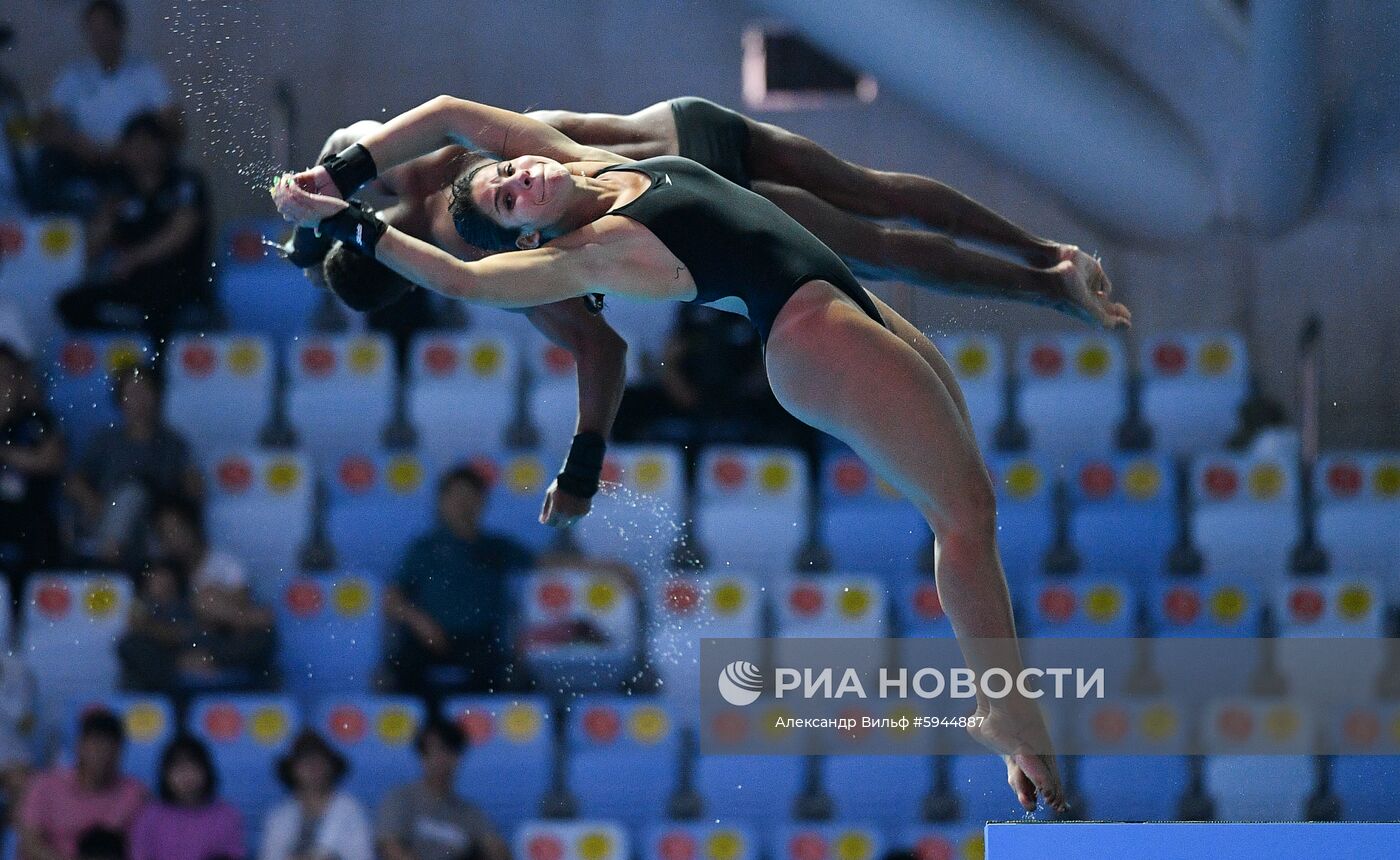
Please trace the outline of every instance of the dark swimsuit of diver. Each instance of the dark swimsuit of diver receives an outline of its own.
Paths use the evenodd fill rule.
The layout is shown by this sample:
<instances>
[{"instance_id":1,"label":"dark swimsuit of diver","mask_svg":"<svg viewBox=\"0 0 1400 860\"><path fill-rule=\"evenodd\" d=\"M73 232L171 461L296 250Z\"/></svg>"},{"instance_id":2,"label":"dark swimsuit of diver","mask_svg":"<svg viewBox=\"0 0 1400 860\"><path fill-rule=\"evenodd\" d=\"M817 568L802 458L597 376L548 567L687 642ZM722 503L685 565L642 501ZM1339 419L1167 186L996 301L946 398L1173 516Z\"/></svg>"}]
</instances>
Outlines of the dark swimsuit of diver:
<instances>
[{"instance_id":1,"label":"dark swimsuit of diver","mask_svg":"<svg viewBox=\"0 0 1400 860\"><path fill-rule=\"evenodd\" d=\"M648 228L689 270L698 290L694 303L710 303L729 297L740 298L765 344L779 311L801 286L812 280L825 280L852 299L872 320L885 324L874 302L846 265L834 252L768 199L728 181L694 160L673 156L663 156L606 167L596 175L619 170L637 171L652 178L651 186L635 200L609 213L629 218Z\"/></svg>"},{"instance_id":2,"label":"dark swimsuit of diver","mask_svg":"<svg viewBox=\"0 0 1400 860\"><path fill-rule=\"evenodd\" d=\"M744 188L751 188L746 162L750 137L748 123L742 115L708 100L694 97L684 97L668 101L676 126L679 156L696 161L728 180Z\"/></svg>"}]
</instances>

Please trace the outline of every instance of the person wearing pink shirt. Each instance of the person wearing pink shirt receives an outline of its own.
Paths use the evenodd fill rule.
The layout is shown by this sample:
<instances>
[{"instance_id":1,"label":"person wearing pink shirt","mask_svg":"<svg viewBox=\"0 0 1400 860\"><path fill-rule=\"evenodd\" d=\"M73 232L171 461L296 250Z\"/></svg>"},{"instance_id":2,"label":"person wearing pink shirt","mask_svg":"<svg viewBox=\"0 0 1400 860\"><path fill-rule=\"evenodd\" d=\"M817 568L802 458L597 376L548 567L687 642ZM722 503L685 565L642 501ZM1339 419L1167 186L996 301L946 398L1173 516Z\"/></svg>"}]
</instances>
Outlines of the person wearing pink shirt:
<instances>
[{"instance_id":1,"label":"person wearing pink shirt","mask_svg":"<svg viewBox=\"0 0 1400 860\"><path fill-rule=\"evenodd\" d=\"M218 780L208 749L198 740L184 735L172 740L162 755L159 781L159 800L146 806L137 819L131 835L128 852L129 860L243 860L247 853L241 816L231 804L217 798Z\"/></svg>"},{"instance_id":2,"label":"person wearing pink shirt","mask_svg":"<svg viewBox=\"0 0 1400 860\"><path fill-rule=\"evenodd\" d=\"M80 836L90 828L99 827L127 835L146 800L147 792L140 782L119 772L125 734L123 723L108 711L92 711L82 718L76 750L76 765L72 768L56 768L39 775L29 788L21 805L19 820L21 860L74 860Z\"/></svg>"}]
</instances>

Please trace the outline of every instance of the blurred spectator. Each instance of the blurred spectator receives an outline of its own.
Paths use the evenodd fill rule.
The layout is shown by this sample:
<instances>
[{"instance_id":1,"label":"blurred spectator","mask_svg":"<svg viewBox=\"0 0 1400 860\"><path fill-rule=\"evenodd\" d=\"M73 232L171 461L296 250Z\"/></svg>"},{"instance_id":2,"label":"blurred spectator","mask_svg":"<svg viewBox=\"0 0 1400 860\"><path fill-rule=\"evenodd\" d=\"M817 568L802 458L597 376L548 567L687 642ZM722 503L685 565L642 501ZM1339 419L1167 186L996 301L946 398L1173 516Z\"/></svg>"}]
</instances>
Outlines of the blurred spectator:
<instances>
[{"instance_id":1,"label":"blurred spectator","mask_svg":"<svg viewBox=\"0 0 1400 860\"><path fill-rule=\"evenodd\" d=\"M509 860L507 848L494 826L482 812L458 795L455 789L456 772L467 746L466 735L455 723L435 717L426 722L414 742L422 765L422 780L396 788L383 800L378 813L377 834L380 856L387 860Z\"/></svg>"},{"instance_id":2,"label":"blurred spectator","mask_svg":"<svg viewBox=\"0 0 1400 860\"><path fill-rule=\"evenodd\" d=\"M91 828L102 826L125 836L146 799L146 789L136 780L118 771L126 735L121 721L108 711L89 712L82 720L77 743L75 768L55 768L36 777L26 793L19 816L20 835L20 856L26 860L55 860L78 857L78 839Z\"/></svg>"},{"instance_id":3,"label":"blurred spectator","mask_svg":"<svg viewBox=\"0 0 1400 860\"><path fill-rule=\"evenodd\" d=\"M78 840L77 853L78 860L126 860L127 841L122 833L103 827L93 827L84 832Z\"/></svg>"},{"instance_id":4,"label":"blurred spectator","mask_svg":"<svg viewBox=\"0 0 1400 860\"><path fill-rule=\"evenodd\" d=\"M150 368L133 367L119 371L114 377L114 397L120 412L120 425L102 430L86 447L76 470L67 481L67 491L79 511L79 532L92 547L91 555L109 565L117 565L140 544L141 530L152 499L183 494L196 499L202 495L202 481L186 440L163 420L160 382Z\"/></svg>"},{"instance_id":5,"label":"blurred spectator","mask_svg":"<svg viewBox=\"0 0 1400 860\"><path fill-rule=\"evenodd\" d=\"M385 593L385 613L390 621L401 626L398 647L389 662L400 690L422 694L432 693L434 674L446 669L466 670L468 689L484 692L512 685L511 655L504 645L503 623L510 613L507 584L510 577L529 569L534 561L527 549L506 536L483 532L480 525L488 494L488 483L479 471L464 465L449 471L440 478L437 493L438 526L412 542Z\"/></svg>"},{"instance_id":6,"label":"blurred spectator","mask_svg":"<svg viewBox=\"0 0 1400 860\"><path fill-rule=\"evenodd\" d=\"M200 508L191 501L170 497L157 503L153 512L153 530L158 553L189 573L188 584L196 631L192 653L198 655L198 662L181 661L182 674L222 686L266 687L273 681L272 668L276 642L273 610L257 602L250 587L246 570L238 559L209 545Z\"/></svg>"},{"instance_id":7,"label":"blurred spectator","mask_svg":"<svg viewBox=\"0 0 1400 860\"><path fill-rule=\"evenodd\" d=\"M30 176L31 162L27 157L31 148L26 141L29 129L29 114L21 88L5 68L0 65L0 213L18 211L33 186ZM13 29L7 24L0 24L0 51L6 50L13 41Z\"/></svg>"},{"instance_id":8,"label":"blurred spectator","mask_svg":"<svg viewBox=\"0 0 1400 860\"><path fill-rule=\"evenodd\" d=\"M33 675L23 660L5 650L0 642L0 835L11 831L33 758L37 721L35 684Z\"/></svg>"},{"instance_id":9,"label":"blurred spectator","mask_svg":"<svg viewBox=\"0 0 1400 860\"><path fill-rule=\"evenodd\" d=\"M152 113L173 133L180 115L170 86L163 73L150 61L129 56L126 49L127 17L124 5L114 0L91 0L84 9L81 27L92 56L74 62L61 72L51 90L49 104L40 122L40 137L44 147L42 173L46 207L79 212L90 210L117 161L116 142L130 121L139 114Z\"/></svg>"},{"instance_id":10,"label":"blurred spectator","mask_svg":"<svg viewBox=\"0 0 1400 860\"><path fill-rule=\"evenodd\" d=\"M810 434L777 403L768 385L759 339L751 324L743 317L698 305L681 305L664 348L657 383L629 395L618 418L620 438L665 440L694 448L704 444L727 443L806 445Z\"/></svg>"},{"instance_id":11,"label":"blurred spectator","mask_svg":"<svg viewBox=\"0 0 1400 860\"><path fill-rule=\"evenodd\" d=\"M163 752L160 768L159 800L147 805L137 819L130 841L129 860L213 860L218 857L239 860L248 857L242 821L238 812L231 804L218 799L218 780L208 749L198 740L188 735L173 739Z\"/></svg>"},{"instance_id":12,"label":"blurred spectator","mask_svg":"<svg viewBox=\"0 0 1400 860\"><path fill-rule=\"evenodd\" d=\"M136 592L127 629L117 647L122 669L121 687L127 690L173 694L179 691L179 673L185 661L202 663L202 656L192 653L191 647L197 640L194 614L189 597L187 576L172 562L155 561L138 574Z\"/></svg>"},{"instance_id":13,"label":"blurred spectator","mask_svg":"<svg viewBox=\"0 0 1400 860\"><path fill-rule=\"evenodd\" d=\"M275 808L265 821L259 860L372 860L374 854L371 825L364 809L356 799L338 789L348 770L347 761L314 731L307 730L299 734L288 753L278 764L278 777L292 794L292 798Z\"/></svg>"},{"instance_id":14,"label":"blurred spectator","mask_svg":"<svg viewBox=\"0 0 1400 860\"><path fill-rule=\"evenodd\" d=\"M152 114L141 114L130 120L121 136L121 171L111 192L88 227L87 248L89 268L87 280L58 297L58 312L68 327L80 330L142 330L158 342L180 325L207 321L213 305L209 243L210 217L202 176L179 163L178 142L173 132Z\"/></svg>"},{"instance_id":15,"label":"blurred spectator","mask_svg":"<svg viewBox=\"0 0 1400 860\"><path fill-rule=\"evenodd\" d=\"M0 343L0 567L8 576L14 598L20 598L29 571L58 563L61 550L57 520L58 478L64 467L64 448L55 421L43 404L37 384L27 362L10 346Z\"/></svg>"}]
</instances>

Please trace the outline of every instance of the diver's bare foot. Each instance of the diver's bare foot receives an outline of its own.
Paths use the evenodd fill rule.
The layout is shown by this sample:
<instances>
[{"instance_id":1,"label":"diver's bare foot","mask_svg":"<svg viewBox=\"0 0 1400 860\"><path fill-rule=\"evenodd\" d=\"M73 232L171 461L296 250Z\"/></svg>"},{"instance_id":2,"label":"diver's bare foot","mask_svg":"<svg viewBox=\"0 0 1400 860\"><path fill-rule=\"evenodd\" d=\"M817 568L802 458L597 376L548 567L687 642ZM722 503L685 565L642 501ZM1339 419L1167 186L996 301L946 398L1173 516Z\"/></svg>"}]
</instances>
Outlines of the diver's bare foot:
<instances>
[{"instance_id":1,"label":"diver's bare foot","mask_svg":"<svg viewBox=\"0 0 1400 860\"><path fill-rule=\"evenodd\" d=\"M1109 329L1124 328L1131 325L1132 314L1126 306L1109 298L1112 287L1098 260L1073 246L1064 246L1061 256L1067 258L1050 270L1059 276L1062 293L1055 305L1061 311Z\"/></svg>"}]
</instances>

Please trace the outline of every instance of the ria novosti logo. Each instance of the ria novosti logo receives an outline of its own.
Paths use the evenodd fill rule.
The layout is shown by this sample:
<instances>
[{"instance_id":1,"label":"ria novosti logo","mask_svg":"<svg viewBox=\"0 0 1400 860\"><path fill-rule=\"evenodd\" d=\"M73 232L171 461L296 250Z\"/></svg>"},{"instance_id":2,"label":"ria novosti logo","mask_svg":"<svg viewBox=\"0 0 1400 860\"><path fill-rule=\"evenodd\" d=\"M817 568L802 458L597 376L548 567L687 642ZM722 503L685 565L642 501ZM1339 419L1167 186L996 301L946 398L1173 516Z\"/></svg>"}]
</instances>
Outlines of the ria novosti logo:
<instances>
[{"instance_id":1,"label":"ria novosti logo","mask_svg":"<svg viewBox=\"0 0 1400 860\"><path fill-rule=\"evenodd\" d=\"M726 702L734 706L745 706L751 704L758 699L762 691L762 674L758 667L747 661L737 660L728 664L721 672L718 681L719 692Z\"/></svg>"}]
</instances>

